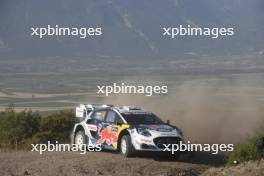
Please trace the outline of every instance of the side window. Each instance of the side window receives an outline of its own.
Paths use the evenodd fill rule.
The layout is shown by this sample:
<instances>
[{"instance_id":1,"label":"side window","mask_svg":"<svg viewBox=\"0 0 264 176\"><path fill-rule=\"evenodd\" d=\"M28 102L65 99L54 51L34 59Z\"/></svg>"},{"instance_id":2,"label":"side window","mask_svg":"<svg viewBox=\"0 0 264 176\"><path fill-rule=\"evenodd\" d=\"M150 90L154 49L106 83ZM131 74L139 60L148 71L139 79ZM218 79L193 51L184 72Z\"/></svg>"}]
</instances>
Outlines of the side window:
<instances>
[{"instance_id":1,"label":"side window","mask_svg":"<svg viewBox=\"0 0 264 176\"><path fill-rule=\"evenodd\" d=\"M112 111L108 111L107 115L106 122L113 123L115 122L116 114L116 113Z\"/></svg>"},{"instance_id":2,"label":"side window","mask_svg":"<svg viewBox=\"0 0 264 176\"><path fill-rule=\"evenodd\" d=\"M113 111L108 111L106 119L106 122L111 123L123 123L122 119L118 116L118 114Z\"/></svg>"},{"instance_id":3,"label":"side window","mask_svg":"<svg viewBox=\"0 0 264 176\"><path fill-rule=\"evenodd\" d=\"M122 124L124 123L122 119L117 115L115 121L116 122Z\"/></svg>"},{"instance_id":4,"label":"side window","mask_svg":"<svg viewBox=\"0 0 264 176\"><path fill-rule=\"evenodd\" d=\"M106 118L106 111L97 111L93 113L92 118L93 118L100 121L104 121Z\"/></svg>"}]
</instances>

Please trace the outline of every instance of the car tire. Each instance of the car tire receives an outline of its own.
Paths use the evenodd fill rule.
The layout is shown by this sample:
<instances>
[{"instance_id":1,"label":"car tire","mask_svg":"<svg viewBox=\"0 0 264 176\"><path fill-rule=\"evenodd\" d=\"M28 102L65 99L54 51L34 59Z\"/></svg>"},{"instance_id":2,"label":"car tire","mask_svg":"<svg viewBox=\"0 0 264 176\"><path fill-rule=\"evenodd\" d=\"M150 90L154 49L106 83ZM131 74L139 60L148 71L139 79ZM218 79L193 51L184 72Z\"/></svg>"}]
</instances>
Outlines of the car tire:
<instances>
[{"instance_id":1,"label":"car tire","mask_svg":"<svg viewBox=\"0 0 264 176\"><path fill-rule=\"evenodd\" d=\"M173 154L170 152L165 152L163 151L159 153L159 156L164 159L174 161L178 161L180 159L181 155L181 153L179 152Z\"/></svg>"},{"instance_id":2,"label":"car tire","mask_svg":"<svg viewBox=\"0 0 264 176\"><path fill-rule=\"evenodd\" d=\"M87 139L85 134L84 131L80 130L82 131L78 131L75 135L74 140L74 144L77 144L78 145L80 150L83 150L84 145L83 144L87 145Z\"/></svg>"},{"instance_id":3,"label":"car tire","mask_svg":"<svg viewBox=\"0 0 264 176\"><path fill-rule=\"evenodd\" d=\"M120 151L123 156L128 157L132 157L134 155L135 151L134 147L131 142L131 139L130 135L125 135L121 138L120 145Z\"/></svg>"}]
</instances>

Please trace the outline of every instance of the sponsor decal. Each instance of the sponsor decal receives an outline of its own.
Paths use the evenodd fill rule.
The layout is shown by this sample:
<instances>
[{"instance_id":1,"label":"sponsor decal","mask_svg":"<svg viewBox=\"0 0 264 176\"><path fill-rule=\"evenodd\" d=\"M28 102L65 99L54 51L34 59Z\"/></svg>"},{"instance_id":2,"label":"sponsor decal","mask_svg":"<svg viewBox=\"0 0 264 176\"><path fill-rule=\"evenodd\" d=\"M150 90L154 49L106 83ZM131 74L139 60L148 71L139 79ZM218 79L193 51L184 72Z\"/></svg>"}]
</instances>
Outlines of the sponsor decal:
<instances>
[{"instance_id":1,"label":"sponsor decal","mask_svg":"<svg viewBox=\"0 0 264 176\"><path fill-rule=\"evenodd\" d=\"M108 145L113 145L111 144L117 143L118 136L117 132L111 130L111 126L106 126L105 128L101 130L99 129L100 132L100 138L97 143L99 144L103 144L104 142ZM102 125L99 125L99 128L101 128L102 128Z\"/></svg>"}]
</instances>

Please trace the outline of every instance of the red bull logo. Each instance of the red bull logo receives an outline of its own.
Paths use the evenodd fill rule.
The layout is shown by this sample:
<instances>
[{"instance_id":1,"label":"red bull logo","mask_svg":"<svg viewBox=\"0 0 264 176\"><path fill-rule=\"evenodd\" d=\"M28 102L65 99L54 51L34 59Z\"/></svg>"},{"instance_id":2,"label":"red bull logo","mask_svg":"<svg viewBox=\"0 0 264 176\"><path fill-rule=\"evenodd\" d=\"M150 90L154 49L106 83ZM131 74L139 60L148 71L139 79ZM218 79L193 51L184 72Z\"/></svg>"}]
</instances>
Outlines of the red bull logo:
<instances>
[{"instance_id":1,"label":"red bull logo","mask_svg":"<svg viewBox=\"0 0 264 176\"><path fill-rule=\"evenodd\" d=\"M99 135L100 135L100 138L97 143L99 144L103 144L104 142L108 145L112 145L116 143L117 143L118 137L118 133L114 131L113 132L110 126L108 126L102 130ZM98 128L99 128L99 132L101 128L102 128L101 123Z\"/></svg>"}]
</instances>

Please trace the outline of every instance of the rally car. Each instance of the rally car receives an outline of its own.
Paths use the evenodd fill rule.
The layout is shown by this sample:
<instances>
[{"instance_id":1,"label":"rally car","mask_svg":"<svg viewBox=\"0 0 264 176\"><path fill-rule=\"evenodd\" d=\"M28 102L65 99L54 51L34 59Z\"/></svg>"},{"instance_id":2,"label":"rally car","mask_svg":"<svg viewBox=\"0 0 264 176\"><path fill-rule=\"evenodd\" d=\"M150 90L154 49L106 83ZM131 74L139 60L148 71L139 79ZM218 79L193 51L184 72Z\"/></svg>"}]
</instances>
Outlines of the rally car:
<instances>
[{"instance_id":1,"label":"rally car","mask_svg":"<svg viewBox=\"0 0 264 176\"><path fill-rule=\"evenodd\" d=\"M127 106L117 107L110 105L81 104L80 106L76 108L76 117L82 119L80 123L75 124L73 131L73 142L78 145L101 145L102 149L116 150L121 152L126 157L132 156L138 151L163 151L165 146L164 144L175 144L185 140L182 131L178 128L169 124L169 122L165 123L153 113L134 106Z\"/></svg>"}]
</instances>

